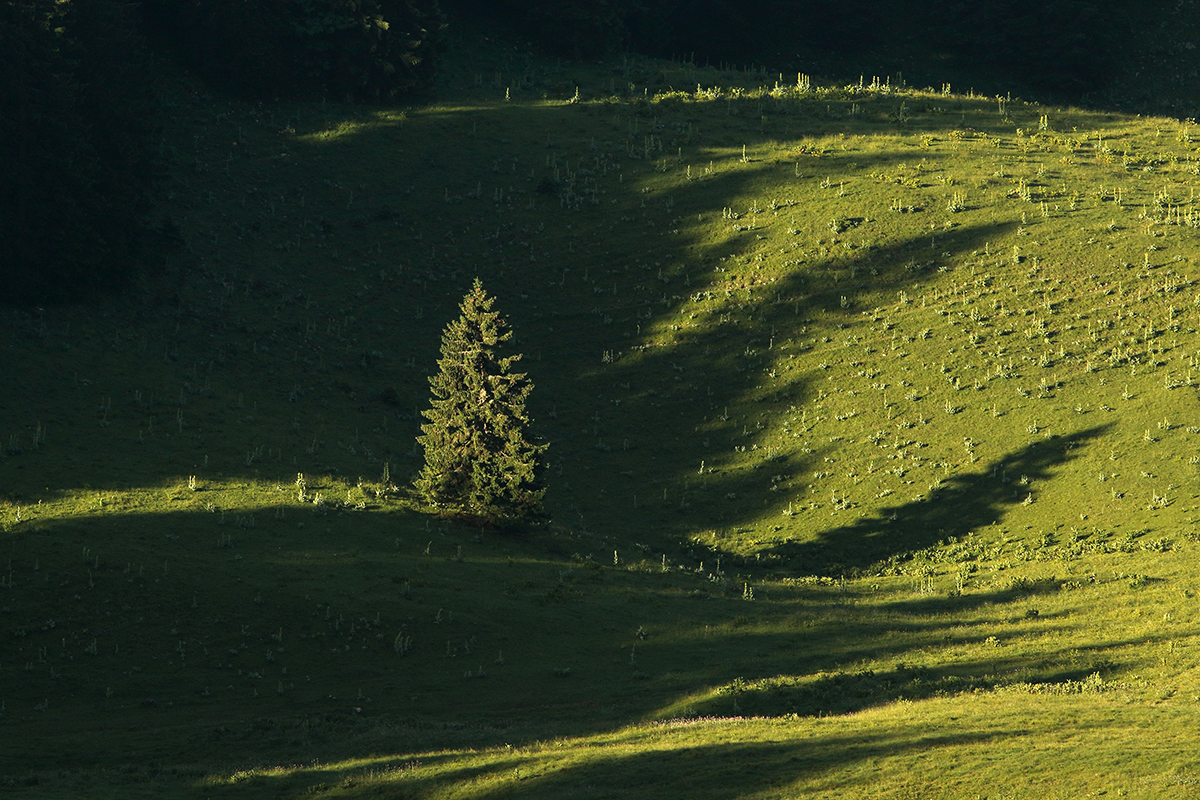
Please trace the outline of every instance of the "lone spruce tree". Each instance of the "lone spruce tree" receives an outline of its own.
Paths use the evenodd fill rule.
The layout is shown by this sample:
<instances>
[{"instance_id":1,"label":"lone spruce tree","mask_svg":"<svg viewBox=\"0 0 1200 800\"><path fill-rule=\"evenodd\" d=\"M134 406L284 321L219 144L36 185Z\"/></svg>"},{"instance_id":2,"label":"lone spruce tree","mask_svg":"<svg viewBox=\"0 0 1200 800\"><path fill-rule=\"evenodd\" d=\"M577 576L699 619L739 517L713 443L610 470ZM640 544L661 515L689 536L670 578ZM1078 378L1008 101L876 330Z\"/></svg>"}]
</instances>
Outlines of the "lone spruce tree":
<instances>
[{"instance_id":1,"label":"lone spruce tree","mask_svg":"<svg viewBox=\"0 0 1200 800\"><path fill-rule=\"evenodd\" d=\"M429 506L468 516L487 524L503 524L532 516L537 512L545 490L540 486L541 457L547 446L530 442L525 401L532 387L525 374L512 371L521 355L498 356L495 349L512 336L503 317L492 309L494 302L477 278L460 305L461 315L443 330L438 373L430 378L432 397L418 441L424 450L425 464L414 484L419 495Z\"/></svg>"}]
</instances>

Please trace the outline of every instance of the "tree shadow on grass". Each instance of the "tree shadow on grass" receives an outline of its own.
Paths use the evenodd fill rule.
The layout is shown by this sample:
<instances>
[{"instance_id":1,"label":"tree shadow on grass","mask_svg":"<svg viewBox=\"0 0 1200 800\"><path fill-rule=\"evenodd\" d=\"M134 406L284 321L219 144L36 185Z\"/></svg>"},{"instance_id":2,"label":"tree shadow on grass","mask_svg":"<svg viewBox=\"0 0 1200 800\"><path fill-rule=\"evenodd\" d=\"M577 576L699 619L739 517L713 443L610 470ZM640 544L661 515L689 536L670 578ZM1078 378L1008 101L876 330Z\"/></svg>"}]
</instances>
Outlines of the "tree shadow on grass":
<instances>
[{"instance_id":1,"label":"tree shadow on grass","mask_svg":"<svg viewBox=\"0 0 1200 800\"><path fill-rule=\"evenodd\" d=\"M1000 644L994 644L995 658L981 658L940 667L910 666L903 663L891 669L838 670L800 675L783 675L748 681L740 678L722 689L721 693L691 707L689 712L703 716L733 712L759 716L832 716L850 714L902 700L917 701L1014 687L1018 690L1034 694L1097 694L1106 690L1104 676L1115 664L1108 662L1065 667L1059 660L1071 656L1069 649L1034 660L1006 655ZM1121 648L1134 642L1126 641L1107 644L1105 650Z\"/></svg>"},{"instance_id":2,"label":"tree shadow on grass","mask_svg":"<svg viewBox=\"0 0 1200 800\"><path fill-rule=\"evenodd\" d=\"M840 598L838 591L810 592L755 601L755 610L764 616L737 617L705 635L659 643L652 639L639 646L639 664L652 675L669 665L676 700L654 713L660 717L732 714L817 716L848 713L904 699L916 700L1028 684L1033 691L1067 694L1101 690L1099 685L1082 686L1094 673L1093 685L1128 668L1126 650L1144 640L1115 637L1079 643L1080 630L1067 611L1048 611L1060 603L1061 581L1052 578L1033 581L1018 580L1002 588L906 598L881 603L864 588ZM1052 637L1063 644L1045 648Z\"/></svg>"},{"instance_id":3,"label":"tree shadow on grass","mask_svg":"<svg viewBox=\"0 0 1200 800\"><path fill-rule=\"evenodd\" d=\"M848 568L864 568L874 563L911 553L952 537L961 536L976 528L999 522L1011 507L1036 500L1036 486L1051 477L1052 470L1077 457L1080 448L1110 430L1112 424L1089 428L1067 436L1038 440L993 462L980 472L950 477L938 487L908 503L886 508L874 515L843 526L823 531L810 541L785 543L769 549L769 553L782 557L795 569L817 572L835 572Z\"/></svg>"},{"instance_id":4,"label":"tree shadow on grass","mask_svg":"<svg viewBox=\"0 0 1200 800\"><path fill-rule=\"evenodd\" d=\"M487 751L462 754L475 763L467 767L425 770L420 753L413 756L413 768L380 780L370 761L343 768L300 769L253 777L252 788L314 792L340 784L339 796L425 797L455 787L472 800L506 797L541 798L575 796L734 798L766 786L799 788L814 781L835 780L833 776L859 764L948 748L969 748L1028 735L1028 731L1016 729L962 730L932 734L910 725L899 731L803 735L772 727L764 730L753 720L728 718L674 723L648 730L643 728L606 736L596 741L558 741L552 746L534 745L512 753ZM232 784L202 786L206 797L243 797L250 787ZM837 777L847 790L864 778Z\"/></svg>"},{"instance_id":5,"label":"tree shadow on grass","mask_svg":"<svg viewBox=\"0 0 1200 800\"><path fill-rule=\"evenodd\" d=\"M816 333L833 334L861 316L854 302L860 292L910 289L927 279L929 273L1005 234L1008 223L989 223L956 229L940 235L936 252L913 236L862 253L820 260L792 269L767 286L753 288L755 268L729 265L729 271L709 272L695 265L685 268L691 282L727 296L691 306L701 321L687 326L666 343L649 336L622 353L610 367L588 369L558 395L594 407L598 398L616 406L595 414L602 424L591 425L595 447L558 454L558 460L579 464L574 469L603 474L603 487L620 495L608 501L577 492L579 511L605 523L601 532L633 527L655 529L682 538L703 528L734 528L777 515L787 499L774 493L773 474L804 474L827 453L764 447L762 434L814 400L820 387L813 373L787 373L788 352L804 352L803 339ZM579 314L582 329L564 335L560 347L583 350L588 345L571 340L597 334L587 315ZM737 240L704 255L708 259L754 244ZM869 279L833 281L827 273L870 275ZM675 299L675 314L690 306ZM603 312L616 318L621 311L613 307ZM911 269L914 258L922 260L920 269ZM628 481L610 480L617 474L628 476ZM591 483L582 491L591 494L597 484Z\"/></svg>"},{"instance_id":6,"label":"tree shadow on grass","mask_svg":"<svg viewBox=\"0 0 1200 800\"><path fill-rule=\"evenodd\" d=\"M35 731L54 730L51 742L37 734L0 746L0 762L29 768L81 767L133 758L167 763L185 748L195 763L294 763L387 753L528 743L554 736L610 736L633 720L655 717L697 695L692 713L781 715L844 713L894 701L969 692L1019 680L1049 684L1080 682L1103 666L1068 649L989 648L985 639L1074 632L1065 616L1026 623L1012 604L1058 590L1053 581L947 597L900 597L886 604L825 586L779 586L751 604L735 596L694 599L688 591L710 583L701 575L590 569L579 583L559 562L535 569L504 562L505 545L425 532L414 519L402 530L395 519L327 516L290 508L282 519L263 509L241 521L203 512L34 522L10 532L12 590L4 633L34 669L14 672L8 708ZM925 669L896 667L897 660L957 646L973 648L971 659ZM488 778L487 768L442 771L426 784L402 779L401 788ZM230 787L211 787L213 797L274 784L267 774ZM522 581L552 584L559 581L546 602L534 602ZM1104 641L1089 646L1097 658L1130 642ZM396 651L396 630L418 643L408 656ZM869 674L842 666L866 661L886 665ZM712 689L740 679L747 685L714 698ZM100 723L130 730L102 738L94 729ZM460 538L469 554L462 562L450 558ZM312 783L333 783L329 771L313 770ZM638 643L636 670L623 641ZM651 633L643 642L632 630L643 621ZM51 710L20 718L48 698ZM176 719L187 714L186 742ZM418 554L433 539L433 558ZM358 779L352 769L333 780ZM505 760L503 771L524 766Z\"/></svg>"}]
</instances>

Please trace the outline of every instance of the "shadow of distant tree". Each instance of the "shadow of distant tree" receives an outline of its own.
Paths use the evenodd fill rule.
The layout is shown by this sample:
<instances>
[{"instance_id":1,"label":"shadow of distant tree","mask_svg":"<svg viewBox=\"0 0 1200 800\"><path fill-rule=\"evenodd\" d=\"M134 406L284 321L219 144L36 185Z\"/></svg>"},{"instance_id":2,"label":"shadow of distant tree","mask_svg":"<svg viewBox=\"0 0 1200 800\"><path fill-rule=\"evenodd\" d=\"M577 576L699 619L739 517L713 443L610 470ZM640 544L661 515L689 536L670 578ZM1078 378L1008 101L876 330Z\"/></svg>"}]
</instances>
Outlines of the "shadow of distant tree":
<instances>
[{"instance_id":1,"label":"shadow of distant tree","mask_svg":"<svg viewBox=\"0 0 1200 800\"><path fill-rule=\"evenodd\" d=\"M751 258L763 244L748 235L713 246L697 240L694 245L707 251L703 262L691 257L680 278L714 296L706 305L678 297L661 316L681 318L690 306L703 315L702 322L682 329L669 345L644 336L603 372L590 363L567 381L551 379L545 384L561 405L595 409L597 397L615 405L600 416L595 450L558 451L557 460L581 469L630 476L629 492L641 495L635 503L623 497L619 504L578 491L567 505L607 526L601 533L636 526L676 535L708 526L738 527L779 513L782 495L770 494L770 473L746 467L745 460L727 455L750 444L760 445L761 414L781 415L812 400L818 392L811 374L763 379L778 363L779 345L802 339L809 327L831 332L860 319L862 298L875 292L913 290L964 256L1009 232L1009 222L986 222L941 232L934 248L924 235L899 238L868 250L817 258L774 279L770 286L753 286L758 270L754 262L734 264L734 260ZM607 337L594 311L566 314L571 330L554 333L555 358L565 361L568 353L586 352ZM706 189L707 199L696 189L680 189L678 205L689 213L717 197L739 196L747 190L748 176L726 176ZM805 472L819 456L786 449L776 454L773 471ZM628 301L601 309L619 323L636 319L638 303ZM708 262L727 262L727 271ZM711 468L697 475L701 461ZM556 428L578 431L559 422Z\"/></svg>"},{"instance_id":2,"label":"shadow of distant tree","mask_svg":"<svg viewBox=\"0 0 1200 800\"><path fill-rule=\"evenodd\" d=\"M882 509L878 514L820 533L813 541L784 543L769 551L787 558L796 569L807 571L835 571L846 568L861 568L880 561L927 547L948 537L961 535L977 527L998 522L1010 507L1035 499L1035 492L1026 485L1049 479L1052 469L1073 460L1077 449L1108 431L1112 425L1100 425L1069 435L1036 441L993 462L982 472L954 476L944 481L941 486L907 503Z\"/></svg>"},{"instance_id":3,"label":"shadow of distant tree","mask_svg":"<svg viewBox=\"0 0 1200 800\"><path fill-rule=\"evenodd\" d=\"M1042 671L1021 681L1021 664L999 656L994 662L981 660L951 668L908 667L904 665L888 670L841 671L780 679L761 685L738 685L696 709L701 714L728 713L731 708L748 715L771 716L794 714L801 716L830 716L854 713L900 700L912 701L992 690L1017 683L1027 684L1029 692L1053 694L1099 693L1105 688L1101 671L1089 666Z\"/></svg>"},{"instance_id":4,"label":"shadow of distant tree","mask_svg":"<svg viewBox=\"0 0 1200 800\"><path fill-rule=\"evenodd\" d=\"M831 774L848 766L944 748L975 747L1028 736L1029 731L995 726L991 730L927 732L907 728L899 735L892 731L868 731L808 736L801 742L789 735L768 741L756 738L742 740L741 718L667 722L662 729L639 730L599 742L584 759L560 748L564 741L496 756L484 755L469 766L456 768L436 765L440 756L428 754L401 765L387 764L395 776L380 783L371 772L379 767L369 761L343 767L325 765L247 776L254 789L294 792L291 796L320 793L340 784L340 797L382 796L410 798L435 796L451 786L471 785L470 797L480 800L503 797L556 798L572 796L642 798L680 797L697 798L743 798L766 780L775 785L808 784L830 779ZM246 796L245 781L202 785L204 797L227 798Z\"/></svg>"}]
</instances>

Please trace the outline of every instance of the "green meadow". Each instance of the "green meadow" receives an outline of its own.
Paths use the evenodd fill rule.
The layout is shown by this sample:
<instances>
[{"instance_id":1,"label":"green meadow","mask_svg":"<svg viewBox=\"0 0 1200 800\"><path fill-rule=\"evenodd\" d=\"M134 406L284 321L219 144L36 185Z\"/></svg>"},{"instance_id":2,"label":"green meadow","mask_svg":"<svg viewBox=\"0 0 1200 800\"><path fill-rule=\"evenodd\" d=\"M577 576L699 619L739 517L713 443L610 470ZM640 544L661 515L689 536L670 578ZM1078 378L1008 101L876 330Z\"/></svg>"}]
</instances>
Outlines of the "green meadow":
<instances>
[{"instance_id":1,"label":"green meadow","mask_svg":"<svg viewBox=\"0 0 1200 800\"><path fill-rule=\"evenodd\" d=\"M2 312L4 381L0 386L0 786L13 798L164 797L662 798L1194 796L1200 777L1200 543L1200 271L1200 128L1188 121L1049 106L866 75L857 83L630 58L587 64L555 62L470 35L460 39L434 99L415 105L369 108L323 103L238 104L181 81L162 145L174 168L162 213L177 221L186 245L132 292L78 306ZM531 381L534 431L548 443L546 522L511 531L482 530L423 511L408 492L441 333L476 276L496 298Z\"/></svg>"}]
</instances>

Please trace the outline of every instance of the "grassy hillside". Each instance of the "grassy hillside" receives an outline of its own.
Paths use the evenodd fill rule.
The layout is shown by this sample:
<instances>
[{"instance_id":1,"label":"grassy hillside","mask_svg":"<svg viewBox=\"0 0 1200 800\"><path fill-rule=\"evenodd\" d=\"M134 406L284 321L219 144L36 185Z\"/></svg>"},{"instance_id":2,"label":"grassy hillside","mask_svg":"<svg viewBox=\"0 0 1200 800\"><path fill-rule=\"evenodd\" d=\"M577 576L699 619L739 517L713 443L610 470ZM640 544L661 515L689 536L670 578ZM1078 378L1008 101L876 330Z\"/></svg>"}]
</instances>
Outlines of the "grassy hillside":
<instances>
[{"instance_id":1,"label":"grassy hillside","mask_svg":"<svg viewBox=\"0 0 1200 800\"><path fill-rule=\"evenodd\" d=\"M184 91L164 144L179 165L168 207L188 243L161 285L95 307L6 312L0 514L0 782L17 797L496 797L1081 796L1184 796L1195 782L1197 474L1200 289L1194 279L1198 131L1188 123L1037 106L876 81L831 88L805 77L732 73L652 61L563 66L473 40L471 69L449 74L436 104L367 110L329 105L243 106ZM478 530L418 513L403 487L421 462L413 447L442 328L477 275L510 319L531 380L537 431L551 443L547 525L512 535Z\"/></svg>"}]
</instances>

